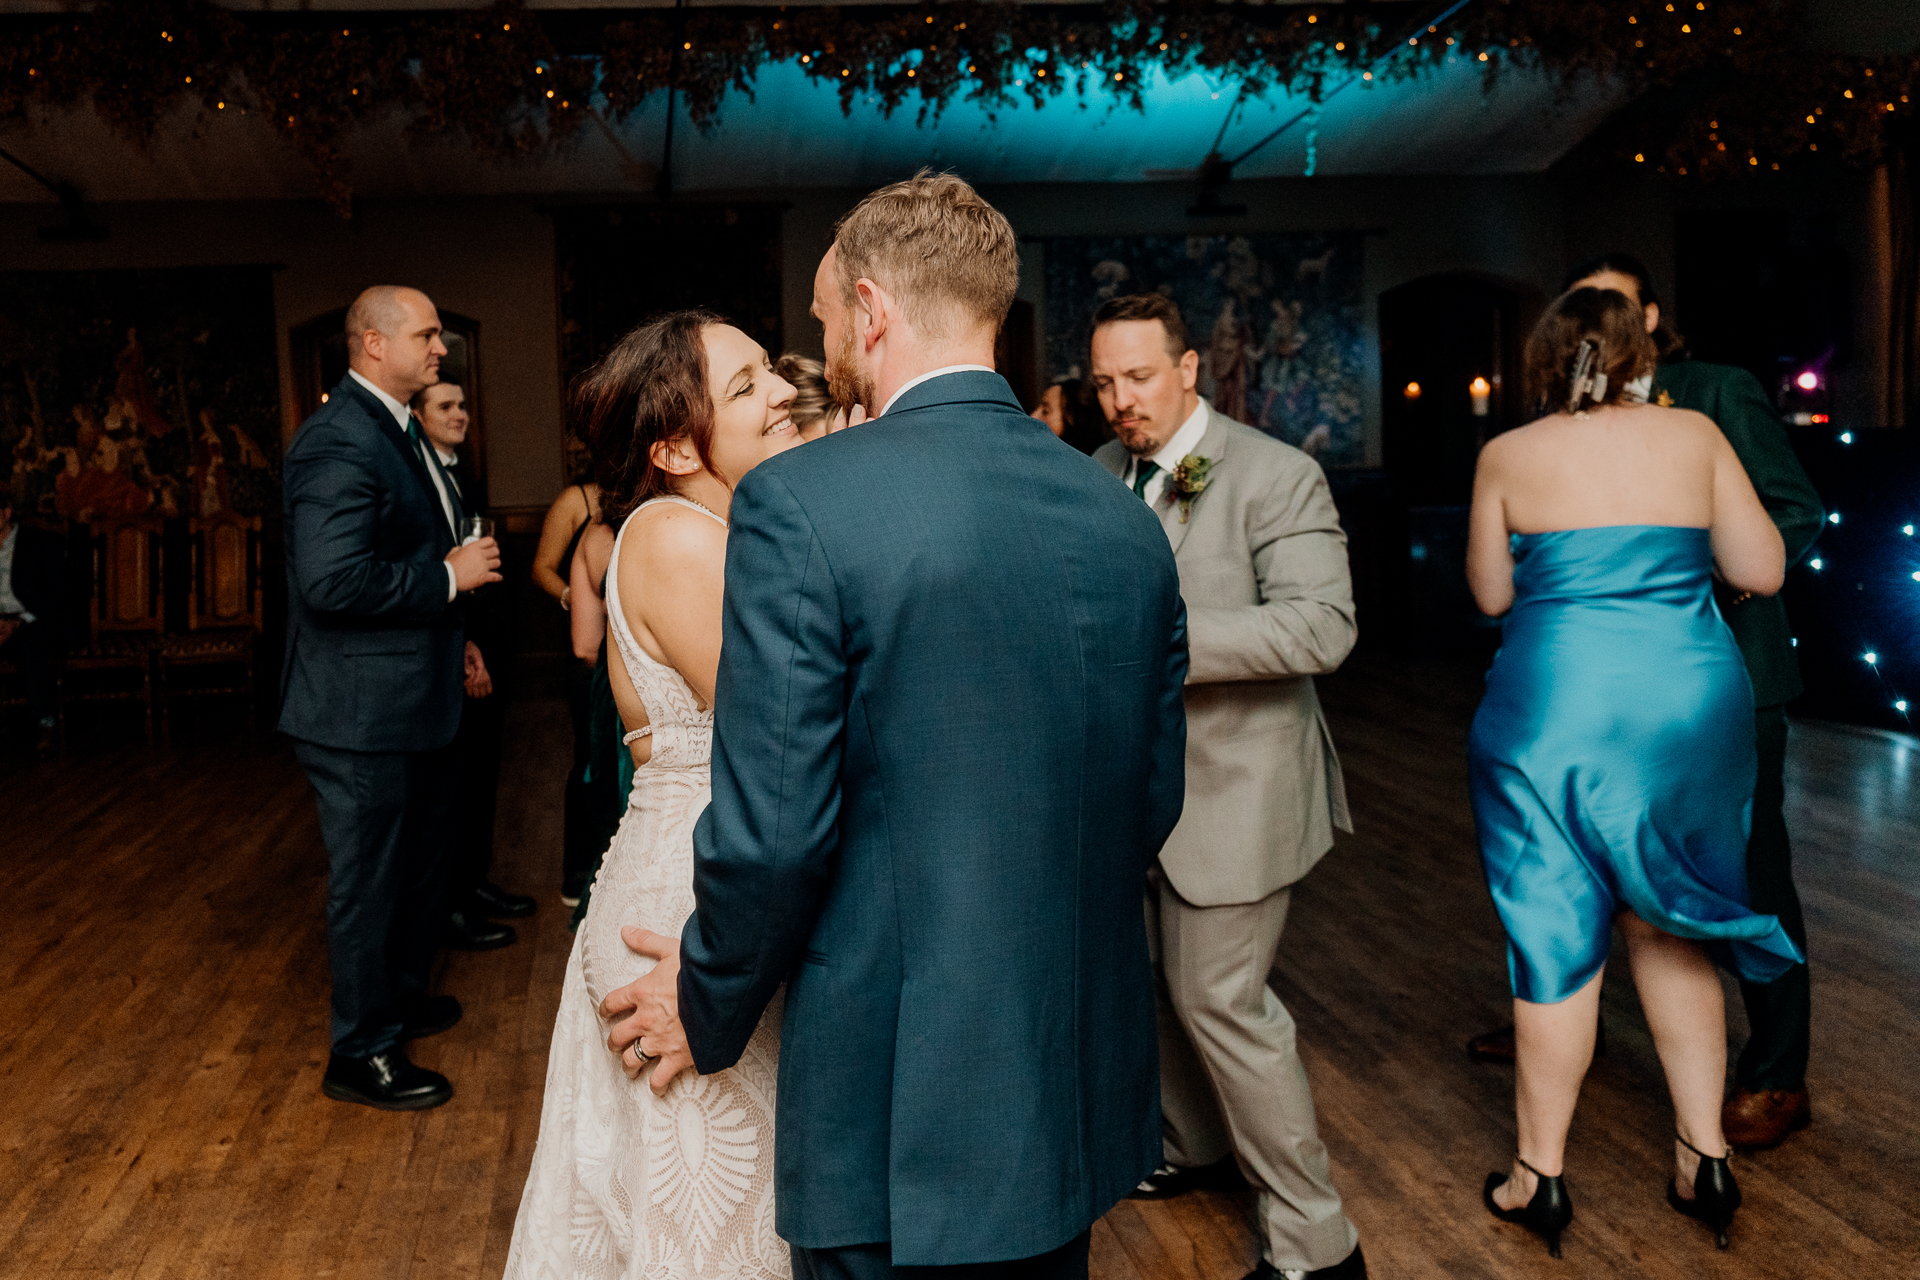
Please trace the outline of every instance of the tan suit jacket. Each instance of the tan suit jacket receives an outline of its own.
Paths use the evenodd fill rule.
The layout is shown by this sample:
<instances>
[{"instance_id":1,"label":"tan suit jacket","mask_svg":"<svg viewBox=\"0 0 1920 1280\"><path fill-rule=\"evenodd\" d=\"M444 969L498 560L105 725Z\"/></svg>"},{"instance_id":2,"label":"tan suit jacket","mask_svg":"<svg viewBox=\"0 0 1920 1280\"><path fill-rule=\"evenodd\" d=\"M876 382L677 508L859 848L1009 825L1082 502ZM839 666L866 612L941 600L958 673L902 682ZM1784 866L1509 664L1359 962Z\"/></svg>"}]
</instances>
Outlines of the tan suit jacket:
<instances>
[{"instance_id":1,"label":"tan suit jacket","mask_svg":"<svg viewBox=\"0 0 1920 1280\"><path fill-rule=\"evenodd\" d=\"M1301 879L1331 847L1333 828L1351 831L1342 773L1311 677L1338 669L1357 637L1346 542L1323 470L1310 456L1209 408L1209 425L1195 453L1214 461L1208 484L1184 523L1169 483L1155 508L1174 550L1188 621L1191 667L1184 695L1188 719L1185 810L1159 861L1179 896L1198 907L1254 902ZM1093 455L1114 475L1124 476L1129 455L1113 440Z\"/></svg>"}]
</instances>

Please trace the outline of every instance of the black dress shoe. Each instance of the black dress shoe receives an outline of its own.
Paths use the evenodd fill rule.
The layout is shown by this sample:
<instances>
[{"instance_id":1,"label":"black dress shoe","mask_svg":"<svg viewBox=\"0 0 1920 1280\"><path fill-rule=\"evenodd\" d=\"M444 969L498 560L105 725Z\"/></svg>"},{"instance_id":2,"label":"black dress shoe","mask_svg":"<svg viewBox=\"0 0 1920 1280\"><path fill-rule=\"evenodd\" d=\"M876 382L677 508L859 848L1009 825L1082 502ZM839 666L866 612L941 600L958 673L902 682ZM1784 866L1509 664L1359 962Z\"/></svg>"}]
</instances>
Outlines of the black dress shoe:
<instances>
[{"instance_id":1,"label":"black dress shoe","mask_svg":"<svg viewBox=\"0 0 1920 1280\"><path fill-rule=\"evenodd\" d=\"M444 1104L452 1097L452 1086L444 1076L412 1064L403 1050L397 1047L363 1059L332 1055L323 1083L323 1093L330 1098L390 1111L406 1111L428 1109Z\"/></svg>"},{"instance_id":2,"label":"black dress shoe","mask_svg":"<svg viewBox=\"0 0 1920 1280\"><path fill-rule=\"evenodd\" d=\"M509 926L493 922L476 913L460 910L449 912L443 935L443 946L453 949L475 951L498 949L512 944L517 938L516 931Z\"/></svg>"},{"instance_id":3,"label":"black dress shoe","mask_svg":"<svg viewBox=\"0 0 1920 1280\"><path fill-rule=\"evenodd\" d=\"M402 1040L415 1040L443 1033L457 1024L462 1016L462 1008L456 998L445 995L424 997L406 1014L401 1035Z\"/></svg>"},{"instance_id":4,"label":"black dress shoe","mask_svg":"<svg viewBox=\"0 0 1920 1280\"><path fill-rule=\"evenodd\" d=\"M1313 1269L1278 1269L1263 1259L1244 1280L1365 1280L1368 1273L1361 1247L1356 1243L1352 1252L1340 1262L1328 1267Z\"/></svg>"},{"instance_id":5,"label":"black dress shoe","mask_svg":"<svg viewBox=\"0 0 1920 1280\"><path fill-rule=\"evenodd\" d=\"M1165 1162L1150 1174L1126 1198L1148 1200L1166 1199L1203 1189L1230 1190L1245 1183L1233 1156L1228 1157L1207 1166L1180 1166Z\"/></svg>"},{"instance_id":6,"label":"black dress shoe","mask_svg":"<svg viewBox=\"0 0 1920 1280\"><path fill-rule=\"evenodd\" d=\"M512 893L489 881L483 880L470 892L477 914L496 919L518 919L532 915L537 907L537 900L531 896Z\"/></svg>"}]
</instances>

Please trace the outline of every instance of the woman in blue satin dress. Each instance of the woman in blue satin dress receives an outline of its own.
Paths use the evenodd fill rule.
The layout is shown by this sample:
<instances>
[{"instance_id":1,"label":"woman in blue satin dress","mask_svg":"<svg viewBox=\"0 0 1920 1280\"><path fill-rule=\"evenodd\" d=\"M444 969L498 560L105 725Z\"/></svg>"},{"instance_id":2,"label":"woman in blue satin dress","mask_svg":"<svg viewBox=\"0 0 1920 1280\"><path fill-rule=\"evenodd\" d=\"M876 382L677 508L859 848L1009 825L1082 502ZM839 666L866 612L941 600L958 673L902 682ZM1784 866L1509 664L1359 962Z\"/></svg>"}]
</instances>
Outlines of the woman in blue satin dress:
<instances>
[{"instance_id":1,"label":"woman in blue satin dress","mask_svg":"<svg viewBox=\"0 0 1920 1280\"><path fill-rule=\"evenodd\" d=\"M1656 361L1639 309L1616 292L1582 287L1555 301L1529 341L1528 379L1554 413L1488 443L1478 460L1467 570L1479 608L1508 621L1470 737L1472 803L1490 889L1507 934L1516 1024L1518 1153L1510 1174L1489 1174L1483 1198L1494 1215L1542 1233L1555 1257L1572 1211L1562 1174L1566 1134L1594 1045L1601 977L1617 922L1676 1110L1675 1175L1666 1192L1674 1209L1707 1223L1723 1246L1738 1197L1720 1124L1726 1048L1723 999L1714 961L1765 982L1801 958L1776 918L1749 910L1744 858L1756 769L1751 690L1743 661L1711 595L1716 574L1738 592L1776 593L1784 576L1783 544L1724 435L1703 415L1636 402L1626 388Z\"/></svg>"}]
</instances>

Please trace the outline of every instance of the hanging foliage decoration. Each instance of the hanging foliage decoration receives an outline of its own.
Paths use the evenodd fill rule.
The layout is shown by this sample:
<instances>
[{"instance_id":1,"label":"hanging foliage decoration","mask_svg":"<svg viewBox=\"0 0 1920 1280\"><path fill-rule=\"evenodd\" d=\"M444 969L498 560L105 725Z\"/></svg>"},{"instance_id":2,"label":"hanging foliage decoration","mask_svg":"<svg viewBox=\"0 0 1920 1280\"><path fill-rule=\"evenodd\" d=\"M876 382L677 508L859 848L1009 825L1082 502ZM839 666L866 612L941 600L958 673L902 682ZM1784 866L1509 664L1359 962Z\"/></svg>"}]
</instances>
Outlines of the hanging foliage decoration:
<instances>
[{"instance_id":1,"label":"hanging foliage decoration","mask_svg":"<svg viewBox=\"0 0 1920 1280\"><path fill-rule=\"evenodd\" d=\"M352 197L344 142L354 127L397 111L413 136L458 136L486 154L523 157L570 144L593 113L616 125L654 94L671 87L696 125L713 123L729 90L751 96L755 73L768 62L797 63L810 77L836 86L843 111L894 112L913 104L923 120L959 99L993 109L1102 95L1139 110L1149 74L1206 74L1258 93L1283 89L1315 100L1352 76L1404 80L1456 59L1482 67L1488 87L1509 67L1545 72L1566 92L1597 82L1630 101L1581 153L1690 179L1794 164L1817 156L1858 163L1878 158L1890 123L1911 117L1920 81L1920 55L1871 59L1820 52L1797 4L1764 0L1474 0L1444 22L1430 22L1442 0L1307 5L1111 0L1103 5L1030 5L965 1L903 7L528 11L516 2L435 14L357 11L242 14L202 0L102 0L60 15L0 19L0 125L31 121L35 112L92 107L118 134L143 145L179 110L260 116L313 168L323 193L344 214Z\"/></svg>"}]
</instances>

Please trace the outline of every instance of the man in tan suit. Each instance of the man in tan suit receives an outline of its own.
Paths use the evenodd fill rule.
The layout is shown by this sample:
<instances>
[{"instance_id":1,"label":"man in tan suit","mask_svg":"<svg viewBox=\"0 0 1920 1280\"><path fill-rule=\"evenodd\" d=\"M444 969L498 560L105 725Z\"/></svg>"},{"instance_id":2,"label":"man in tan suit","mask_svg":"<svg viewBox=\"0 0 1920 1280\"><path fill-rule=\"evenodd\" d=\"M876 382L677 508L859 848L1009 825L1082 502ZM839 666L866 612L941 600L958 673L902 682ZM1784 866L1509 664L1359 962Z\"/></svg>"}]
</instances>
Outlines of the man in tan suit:
<instances>
[{"instance_id":1,"label":"man in tan suit","mask_svg":"<svg viewBox=\"0 0 1920 1280\"><path fill-rule=\"evenodd\" d=\"M1331 1178L1291 1017L1267 983L1289 909L1291 887L1330 849L1334 827L1351 831L1340 770L1311 677L1337 669L1357 637L1345 541L1323 472L1309 456L1213 410L1196 393L1198 362L1176 305L1158 294L1110 299L1095 315L1090 360L1100 404L1118 436L1093 455L1155 509L1173 546L1188 614L1191 665L1187 688L1186 810L1148 877L1146 908L1158 990L1165 1163L1135 1193L1153 1199L1216 1183L1236 1168L1256 1188L1263 1245L1261 1263L1246 1279L1366 1276L1364 1257Z\"/></svg>"}]
</instances>

